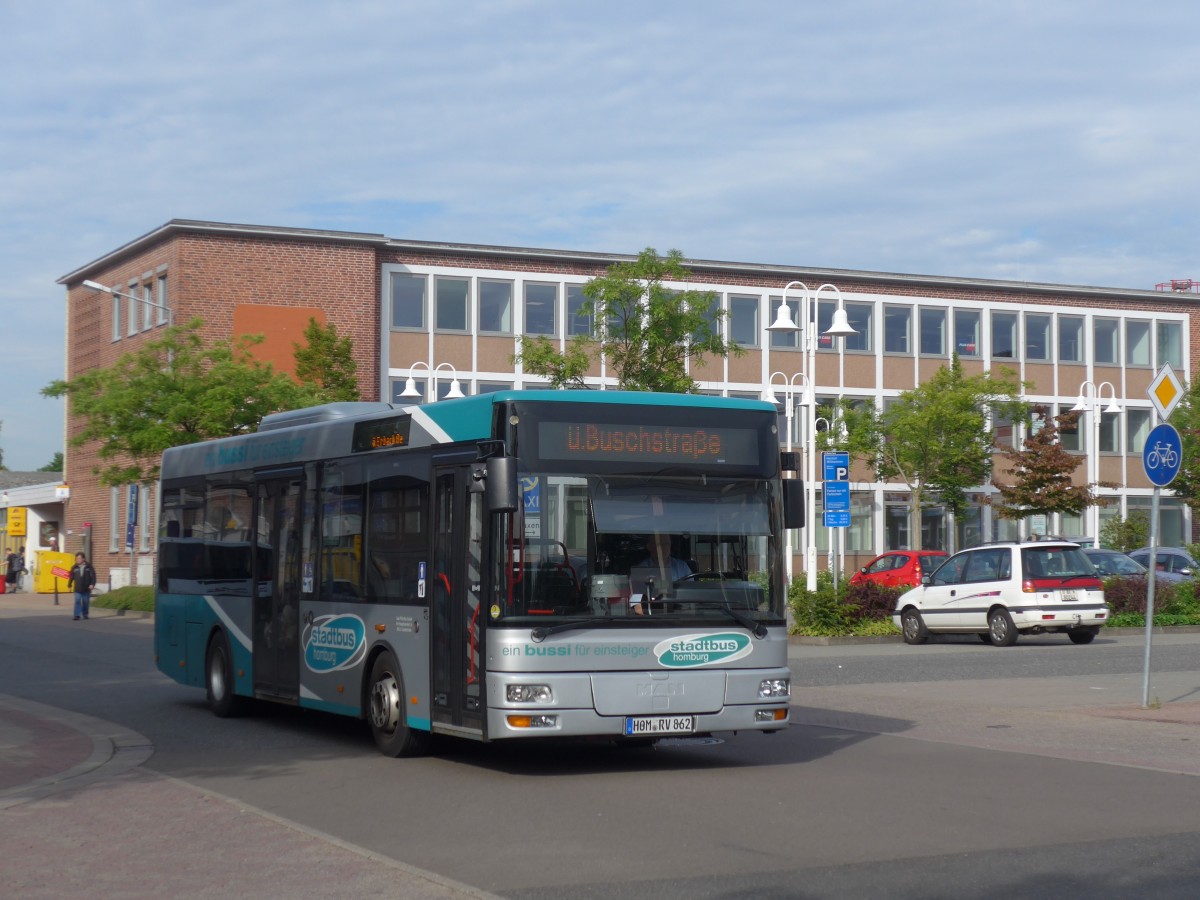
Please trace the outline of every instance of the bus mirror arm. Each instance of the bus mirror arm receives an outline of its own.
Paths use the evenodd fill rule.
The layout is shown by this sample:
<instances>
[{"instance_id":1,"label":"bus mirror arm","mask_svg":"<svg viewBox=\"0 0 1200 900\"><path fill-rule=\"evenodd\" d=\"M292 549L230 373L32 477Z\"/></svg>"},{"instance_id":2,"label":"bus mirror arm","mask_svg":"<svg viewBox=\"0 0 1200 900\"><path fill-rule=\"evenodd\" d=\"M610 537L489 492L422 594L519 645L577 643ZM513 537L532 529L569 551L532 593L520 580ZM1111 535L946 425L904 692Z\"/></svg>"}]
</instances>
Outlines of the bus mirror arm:
<instances>
[{"instance_id":1,"label":"bus mirror arm","mask_svg":"<svg viewBox=\"0 0 1200 900\"><path fill-rule=\"evenodd\" d=\"M515 457L507 456L494 456L486 460L483 471L473 475L473 479L476 483L482 479L486 508L491 513L516 512L520 507L520 496L517 480L517 461Z\"/></svg>"}]
</instances>

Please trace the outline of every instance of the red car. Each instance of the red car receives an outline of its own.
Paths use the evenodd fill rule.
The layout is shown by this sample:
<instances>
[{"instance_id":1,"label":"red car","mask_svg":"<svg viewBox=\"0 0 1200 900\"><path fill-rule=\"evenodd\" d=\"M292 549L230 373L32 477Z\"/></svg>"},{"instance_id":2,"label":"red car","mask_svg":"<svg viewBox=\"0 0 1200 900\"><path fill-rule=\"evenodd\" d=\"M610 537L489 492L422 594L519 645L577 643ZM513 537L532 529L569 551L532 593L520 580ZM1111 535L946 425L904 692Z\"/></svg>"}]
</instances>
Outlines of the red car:
<instances>
[{"instance_id":1,"label":"red car","mask_svg":"<svg viewBox=\"0 0 1200 900\"><path fill-rule=\"evenodd\" d=\"M947 555L944 551L914 551L903 550L888 552L877 557L850 578L851 585L869 582L889 587L913 587L920 584L923 575L933 571Z\"/></svg>"}]
</instances>

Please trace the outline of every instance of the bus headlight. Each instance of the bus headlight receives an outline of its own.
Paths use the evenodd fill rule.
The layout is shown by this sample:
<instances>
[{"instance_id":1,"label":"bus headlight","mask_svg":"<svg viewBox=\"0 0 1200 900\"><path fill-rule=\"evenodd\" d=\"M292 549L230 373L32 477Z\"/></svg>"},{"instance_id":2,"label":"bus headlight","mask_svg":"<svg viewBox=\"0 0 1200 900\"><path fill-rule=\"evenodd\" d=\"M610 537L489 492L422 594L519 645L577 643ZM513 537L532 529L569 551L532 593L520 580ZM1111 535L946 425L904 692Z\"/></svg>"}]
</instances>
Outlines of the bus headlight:
<instances>
[{"instance_id":1,"label":"bus headlight","mask_svg":"<svg viewBox=\"0 0 1200 900\"><path fill-rule=\"evenodd\" d=\"M519 703L552 703L554 699L552 690L549 685L537 684L508 684L506 688L506 697L508 702Z\"/></svg>"},{"instance_id":2,"label":"bus headlight","mask_svg":"<svg viewBox=\"0 0 1200 900\"><path fill-rule=\"evenodd\" d=\"M790 696L790 678L774 678L772 679L766 679L760 682L758 696L763 699L778 698L785 698Z\"/></svg>"}]
</instances>

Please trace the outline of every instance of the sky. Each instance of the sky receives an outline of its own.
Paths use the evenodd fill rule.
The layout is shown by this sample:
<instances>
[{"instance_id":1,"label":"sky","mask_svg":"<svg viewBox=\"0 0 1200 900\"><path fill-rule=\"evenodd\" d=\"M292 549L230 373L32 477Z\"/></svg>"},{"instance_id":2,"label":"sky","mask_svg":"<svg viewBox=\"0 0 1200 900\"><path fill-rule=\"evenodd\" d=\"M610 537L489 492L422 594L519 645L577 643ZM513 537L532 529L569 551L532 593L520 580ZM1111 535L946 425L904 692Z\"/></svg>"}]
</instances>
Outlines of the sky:
<instances>
[{"instance_id":1,"label":"sky","mask_svg":"<svg viewBox=\"0 0 1200 900\"><path fill-rule=\"evenodd\" d=\"M1136 3L1113 0L932 0L565 2L316 2L312 0L0 0L0 450L8 469L37 470L62 449L64 404L39 392L64 374L65 289L56 279L175 218L378 233L394 238L635 254L648 245L696 259L1146 289L1174 278L1200 277L1196 246L1200 201L1200 50L1200 5L1193 0Z\"/></svg>"}]
</instances>

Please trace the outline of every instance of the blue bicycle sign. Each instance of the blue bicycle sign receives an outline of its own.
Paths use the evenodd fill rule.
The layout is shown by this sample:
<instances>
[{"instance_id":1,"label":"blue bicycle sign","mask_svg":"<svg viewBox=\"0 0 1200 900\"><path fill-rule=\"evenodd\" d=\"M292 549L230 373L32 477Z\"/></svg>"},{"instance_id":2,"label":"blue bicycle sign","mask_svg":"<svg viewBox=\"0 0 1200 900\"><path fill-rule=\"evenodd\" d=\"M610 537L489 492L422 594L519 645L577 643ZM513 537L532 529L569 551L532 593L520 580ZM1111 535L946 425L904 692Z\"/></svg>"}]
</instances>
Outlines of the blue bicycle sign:
<instances>
[{"instance_id":1,"label":"blue bicycle sign","mask_svg":"<svg viewBox=\"0 0 1200 900\"><path fill-rule=\"evenodd\" d=\"M1171 483L1178 474L1182 453L1181 438L1177 430L1169 424L1162 424L1155 427L1149 434L1143 452L1143 462L1145 471L1150 481L1158 487L1164 487Z\"/></svg>"}]
</instances>

